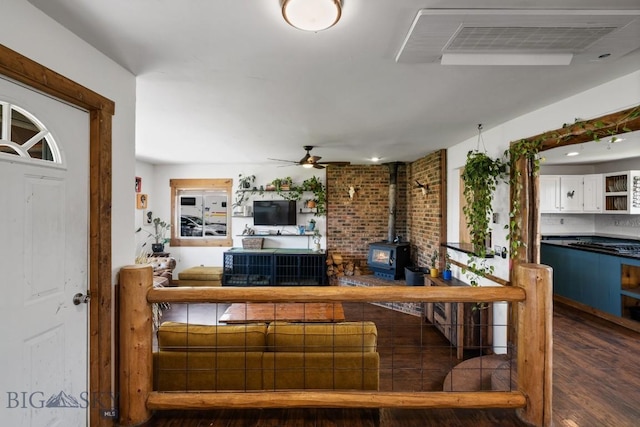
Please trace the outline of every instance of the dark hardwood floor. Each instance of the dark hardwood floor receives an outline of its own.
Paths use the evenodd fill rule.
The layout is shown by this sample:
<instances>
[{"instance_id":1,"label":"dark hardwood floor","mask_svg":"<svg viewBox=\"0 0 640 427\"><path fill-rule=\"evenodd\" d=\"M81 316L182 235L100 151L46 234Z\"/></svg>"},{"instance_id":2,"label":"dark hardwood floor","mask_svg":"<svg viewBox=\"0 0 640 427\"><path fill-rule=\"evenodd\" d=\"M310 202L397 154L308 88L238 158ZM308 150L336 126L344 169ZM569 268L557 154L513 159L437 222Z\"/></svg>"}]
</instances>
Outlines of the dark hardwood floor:
<instances>
[{"instance_id":1,"label":"dark hardwood floor","mask_svg":"<svg viewBox=\"0 0 640 427\"><path fill-rule=\"evenodd\" d=\"M565 306L556 305L554 315L554 355L553 422L556 427L628 427L640 425L640 334L634 332ZM514 410L402 410L385 408L377 410L333 409L276 409L193 411L160 411L144 426L149 427L183 426L188 427L264 427L307 426L358 427L381 426L385 427L464 426L484 427L505 426L526 426L517 417ZM344 307L347 319L373 318L379 329L379 351L381 355L381 390L441 390L443 380L449 370L459 362L455 357L455 351L439 333L428 325L424 327L417 318L375 306L358 304ZM191 306L187 312L184 307L175 306L165 314L163 320L188 320L194 323L214 323L224 310L224 305L212 311L211 306ZM411 355L410 345L427 344L428 357ZM465 353L465 358L475 355Z\"/></svg>"}]
</instances>

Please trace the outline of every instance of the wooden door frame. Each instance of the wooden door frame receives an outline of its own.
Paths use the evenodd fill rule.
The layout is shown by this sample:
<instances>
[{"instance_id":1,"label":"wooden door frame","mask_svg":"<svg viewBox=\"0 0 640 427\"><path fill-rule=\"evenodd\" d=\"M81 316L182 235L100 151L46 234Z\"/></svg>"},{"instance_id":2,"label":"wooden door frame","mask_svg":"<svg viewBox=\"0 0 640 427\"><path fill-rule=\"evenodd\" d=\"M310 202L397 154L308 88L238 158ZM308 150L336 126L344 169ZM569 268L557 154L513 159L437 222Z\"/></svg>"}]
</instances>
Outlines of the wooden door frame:
<instances>
[{"instance_id":1,"label":"wooden door frame","mask_svg":"<svg viewBox=\"0 0 640 427\"><path fill-rule=\"evenodd\" d=\"M513 144L521 142L528 143L541 142L541 151L564 146L592 142L596 137L602 138L629 132L640 130L640 104L633 107L585 121L578 122L570 126L566 126L521 140L510 142ZM531 173L531 164L522 159L517 162L516 169L519 173L519 183L522 187L519 198L521 209L521 216L515 220L520 221L520 232L519 239L526 244L521 246L516 257L516 262L523 263L540 263L539 199L539 178ZM513 188L511 198L511 209L513 209L514 201Z\"/></svg>"},{"instance_id":2,"label":"wooden door frame","mask_svg":"<svg viewBox=\"0 0 640 427\"><path fill-rule=\"evenodd\" d=\"M0 44L0 73L18 82L88 111L89 115L90 138L89 157L90 166L89 183L89 291L91 296L89 310L89 426L113 426L114 420L102 417L103 404L107 402L117 403L112 380L112 314L111 253L112 133L112 119L115 109L114 102Z\"/></svg>"}]
</instances>

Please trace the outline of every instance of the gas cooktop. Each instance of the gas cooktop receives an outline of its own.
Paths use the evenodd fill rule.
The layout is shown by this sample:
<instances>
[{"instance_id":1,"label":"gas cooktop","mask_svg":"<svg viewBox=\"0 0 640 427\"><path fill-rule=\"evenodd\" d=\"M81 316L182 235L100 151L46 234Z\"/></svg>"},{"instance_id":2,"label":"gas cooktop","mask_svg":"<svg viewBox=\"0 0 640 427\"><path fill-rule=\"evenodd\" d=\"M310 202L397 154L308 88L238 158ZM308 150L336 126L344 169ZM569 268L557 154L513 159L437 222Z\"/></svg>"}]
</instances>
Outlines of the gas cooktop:
<instances>
[{"instance_id":1,"label":"gas cooktop","mask_svg":"<svg viewBox=\"0 0 640 427\"><path fill-rule=\"evenodd\" d=\"M625 254L640 255L640 243L628 242L601 242L581 241L570 243L568 244L571 246L583 247L588 248L597 249L614 253L621 254Z\"/></svg>"}]
</instances>

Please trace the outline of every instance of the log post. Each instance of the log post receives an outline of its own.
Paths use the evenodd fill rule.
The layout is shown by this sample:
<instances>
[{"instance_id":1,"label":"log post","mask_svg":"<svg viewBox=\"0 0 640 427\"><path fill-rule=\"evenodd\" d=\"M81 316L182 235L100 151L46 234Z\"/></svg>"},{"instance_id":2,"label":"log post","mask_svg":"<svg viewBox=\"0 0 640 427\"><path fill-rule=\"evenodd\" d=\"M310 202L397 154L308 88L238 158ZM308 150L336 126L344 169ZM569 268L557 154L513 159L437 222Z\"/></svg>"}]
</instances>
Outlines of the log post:
<instances>
[{"instance_id":1,"label":"log post","mask_svg":"<svg viewBox=\"0 0 640 427\"><path fill-rule=\"evenodd\" d=\"M543 427L551 426L552 420L552 318L553 314L552 297L552 268L544 265L526 263L515 266L515 286L523 288L526 294L526 299L518 304L517 362L518 376L518 389L528 398L526 407L518 411L518 415L524 421L533 425Z\"/></svg>"},{"instance_id":2,"label":"log post","mask_svg":"<svg viewBox=\"0 0 640 427\"><path fill-rule=\"evenodd\" d=\"M133 265L124 267L120 270L119 295L119 348L120 352L119 375L119 422L121 426L130 426L139 425L150 419L152 414L146 407L146 401L152 390L152 313L150 305L147 301L147 294L153 285L153 274L151 265Z\"/></svg>"}]
</instances>

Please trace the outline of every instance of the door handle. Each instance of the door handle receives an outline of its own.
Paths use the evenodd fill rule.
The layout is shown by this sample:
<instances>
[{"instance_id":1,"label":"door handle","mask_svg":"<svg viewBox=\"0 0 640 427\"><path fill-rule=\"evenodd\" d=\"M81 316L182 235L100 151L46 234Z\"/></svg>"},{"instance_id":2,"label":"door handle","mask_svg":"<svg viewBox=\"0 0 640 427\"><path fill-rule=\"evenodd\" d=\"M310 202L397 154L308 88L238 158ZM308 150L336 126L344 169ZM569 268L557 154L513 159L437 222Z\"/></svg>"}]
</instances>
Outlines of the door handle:
<instances>
[{"instance_id":1,"label":"door handle","mask_svg":"<svg viewBox=\"0 0 640 427\"><path fill-rule=\"evenodd\" d=\"M73 296L73 300L72 300L74 305L79 305L83 303L86 304L88 303L90 299L90 295L86 294L78 293Z\"/></svg>"}]
</instances>

